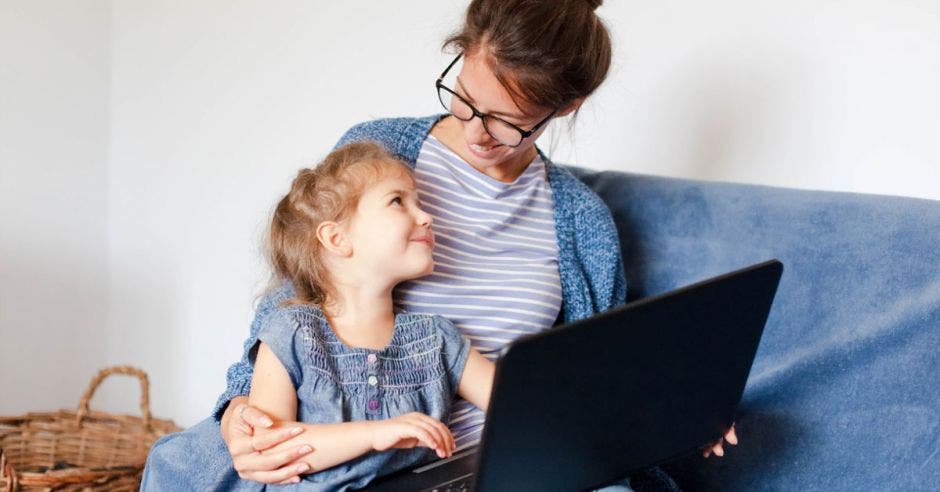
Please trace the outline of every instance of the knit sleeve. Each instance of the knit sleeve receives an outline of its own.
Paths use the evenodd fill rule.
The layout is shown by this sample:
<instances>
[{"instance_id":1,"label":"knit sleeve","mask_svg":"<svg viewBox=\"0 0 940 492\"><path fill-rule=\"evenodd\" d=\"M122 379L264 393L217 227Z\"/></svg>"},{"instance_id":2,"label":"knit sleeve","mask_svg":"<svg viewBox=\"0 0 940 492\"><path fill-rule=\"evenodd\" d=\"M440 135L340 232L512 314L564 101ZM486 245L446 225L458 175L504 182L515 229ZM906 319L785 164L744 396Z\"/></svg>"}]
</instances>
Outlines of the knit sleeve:
<instances>
[{"instance_id":1,"label":"knit sleeve","mask_svg":"<svg viewBox=\"0 0 940 492\"><path fill-rule=\"evenodd\" d=\"M397 119L381 119L359 123L350 128L341 136L334 149L353 142L372 141L381 145L398 158L404 158L399 140L403 136L400 130L402 126Z\"/></svg>"},{"instance_id":2,"label":"knit sleeve","mask_svg":"<svg viewBox=\"0 0 940 492\"><path fill-rule=\"evenodd\" d=\"M626 283L625 272L618 232L610 210L599 197L594 196L595 200L586 201L576 214L575 226L576 230L577 255L584 266L596 312L603 312L626 302Z\"/></svg>"},{"instance_id":3,"label":"knit sleeve","mask_svg":"<svg viewBox=\"0 0 940 492\"><path fill-rule=\"evenodd\" d=\"M386 118L368 121L357 124L346 131L340 138L335 147L339 147L348 143L369 140L379 143L383 146L397 158L409 165L414 167L419 151L431 128L444 115L432 115L427 117L413 118L406 117L394 118Z\"/></svg>"}]
</instances>

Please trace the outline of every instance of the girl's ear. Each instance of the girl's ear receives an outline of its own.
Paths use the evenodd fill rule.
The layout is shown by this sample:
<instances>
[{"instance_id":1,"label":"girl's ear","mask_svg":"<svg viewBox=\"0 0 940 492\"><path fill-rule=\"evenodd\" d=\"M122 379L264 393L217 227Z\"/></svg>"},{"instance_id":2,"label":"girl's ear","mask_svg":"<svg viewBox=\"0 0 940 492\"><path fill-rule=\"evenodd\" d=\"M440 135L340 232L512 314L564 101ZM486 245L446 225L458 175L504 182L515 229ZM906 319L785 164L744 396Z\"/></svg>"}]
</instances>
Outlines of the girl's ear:
<instances>
[{"instance_id":1,"label":"girl's ear","mask_svg":"<svg viewBox=\"0 0 940 492\"><path fill-rule=\"evenodd\" d=\"M318 240L325 249L332 254L343 257L348 257L352 255L352 246L345 233L344 229L340 224L330 221L326 221L319 224L316 230L316 235Z\"/></svg>"}]
</instances>

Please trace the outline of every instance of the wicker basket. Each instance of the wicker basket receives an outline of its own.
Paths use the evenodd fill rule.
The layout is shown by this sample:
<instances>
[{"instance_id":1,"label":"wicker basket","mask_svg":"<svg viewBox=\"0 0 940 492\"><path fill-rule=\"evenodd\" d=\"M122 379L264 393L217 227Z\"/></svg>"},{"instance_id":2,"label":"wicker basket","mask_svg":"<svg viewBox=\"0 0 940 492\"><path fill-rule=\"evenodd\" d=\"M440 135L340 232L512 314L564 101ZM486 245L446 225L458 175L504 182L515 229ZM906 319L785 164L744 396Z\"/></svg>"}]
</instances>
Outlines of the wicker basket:
<instances>
[{"instance_id":1,"label":"wicker basket","mask_svg":"<svg viewBox=\"0 0 940 492\"><path fill-rule=\"evenodd\" d=\"M80 491L93 490L116 491L138 491L145 461L152 443L162 435L180 430L172 421L152 419L149 406L149 385L146 373L139 369L127 366L114 366L102 370L93 378L79 403L77 411L62 410L57 412L35 413L12 417L0 417L0 490L5 492L20 491ZM102 380L113 374L135 375L141 383L141 407L142 417L89 411L88 403Z\"/></svg>"}]
</instances>

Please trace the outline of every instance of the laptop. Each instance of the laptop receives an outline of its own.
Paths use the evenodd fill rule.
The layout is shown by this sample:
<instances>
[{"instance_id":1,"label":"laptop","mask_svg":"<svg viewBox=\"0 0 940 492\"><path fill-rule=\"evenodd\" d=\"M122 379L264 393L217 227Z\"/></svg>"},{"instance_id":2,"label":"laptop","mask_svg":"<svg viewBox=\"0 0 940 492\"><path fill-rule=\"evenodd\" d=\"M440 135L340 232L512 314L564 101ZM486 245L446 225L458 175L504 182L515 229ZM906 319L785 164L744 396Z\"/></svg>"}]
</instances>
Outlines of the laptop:
<instances>
[{"instance_id":1,"label":"laptop","mask_svg":"<svg viewBox=\"0 0 940 492\"><path fill-rule=\"evenodd\" d=\"M424 491L473 490L479 492L534 490L585 490L615 483L639 469L671 460L715 442L732 424L783 269L782 262L771 260L659 295L645 298L588 318L519 339L505 347L497 363L496 376L480 445L433 463L383 477L367 488L374 491Z\"/></svg>"}]
</instances>

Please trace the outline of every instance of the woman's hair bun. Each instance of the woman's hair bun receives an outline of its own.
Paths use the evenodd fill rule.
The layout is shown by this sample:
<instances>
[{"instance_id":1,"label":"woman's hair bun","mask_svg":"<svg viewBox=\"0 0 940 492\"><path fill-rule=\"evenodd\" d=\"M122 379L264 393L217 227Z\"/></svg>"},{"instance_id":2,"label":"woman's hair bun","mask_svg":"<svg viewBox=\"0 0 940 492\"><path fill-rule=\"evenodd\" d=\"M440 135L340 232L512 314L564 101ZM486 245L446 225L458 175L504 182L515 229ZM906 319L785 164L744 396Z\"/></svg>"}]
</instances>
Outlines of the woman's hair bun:
<instances>
[{"instance_id":1,"label":"woman's hair bun","mask_svg":"<svg viewBox=\"0 0 940 492\"><path fill-rule=\"evenodd\" d=\"M611 63L611 40L608 30L594 9L602 4L602 0L472 0L468 6L463 26L445 41L444 46L466 54L482 49L490 68L497 79L515 99L546 108L563 108L576 100L589 96L605 79Z\"/></svg>"}]
</instances>

